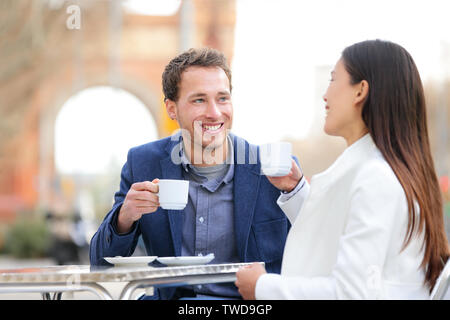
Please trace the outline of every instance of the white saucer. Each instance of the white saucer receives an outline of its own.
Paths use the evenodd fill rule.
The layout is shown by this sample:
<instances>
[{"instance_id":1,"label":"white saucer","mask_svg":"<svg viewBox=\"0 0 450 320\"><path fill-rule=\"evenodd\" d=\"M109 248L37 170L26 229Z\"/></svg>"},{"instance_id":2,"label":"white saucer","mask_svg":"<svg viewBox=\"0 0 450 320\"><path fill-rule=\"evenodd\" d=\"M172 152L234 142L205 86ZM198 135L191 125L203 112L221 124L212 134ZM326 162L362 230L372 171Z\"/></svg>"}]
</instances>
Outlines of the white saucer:
<instances>
[{"instance_id":1,"label":"white saucer","mask_svg":"<svg viewBox=\"0 0 450 320\"><path fill-rule=\"evenodd\" d=\"M199 265L206 264L213 260L215 258L214 254L209 254L205 256L190 256L168 257L159 257L158 256L157 261L168 266L174 266L195 265Z\"/></svg>"},{"instance_id":2,"label":"white saucer","mask_svg":"<svg viewBox=\"0 0 450 320\"><path fill-rule=\"evenodd\" d=\"M115 257L105 257L104 259L108 262L115 265L115 266L128 267L137 267L148 266L148 262L149 263L153 261L158 257L156 256L142 256L122 257L119 256Z\"/></svg>"}]
</instances>

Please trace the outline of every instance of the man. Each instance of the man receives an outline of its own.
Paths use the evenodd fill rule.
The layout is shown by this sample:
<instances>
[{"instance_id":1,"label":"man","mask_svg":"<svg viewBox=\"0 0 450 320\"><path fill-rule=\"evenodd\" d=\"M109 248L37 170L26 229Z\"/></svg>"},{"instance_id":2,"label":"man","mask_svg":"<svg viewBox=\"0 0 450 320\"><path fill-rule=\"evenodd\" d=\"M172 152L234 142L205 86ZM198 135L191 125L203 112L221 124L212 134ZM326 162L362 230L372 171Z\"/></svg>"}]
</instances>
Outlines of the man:
<instances>
[{"instance_id":1,"label":"man","mask_svg":"<svg viewBox=\"0 0 450 320\"><path fill-rule=\"evenodd\" d=\"M276 202L280 192L260 172L260 164L257 160L257 148L229 132L232 126L233 110L231 99L231 72L222 53L209 48L188 50L175 58L167 65L163 74L163 87L166 109L170 117L177 121L181 130L172 136L131 149L121 174L120 190L115 194L115 203L91 241L90 259L92 265L107 265L103 257L132 255L141 234L148 256L186 256L216 254L212 263L222 263L263 261L270 272L279 273L284 245L290 224ZM161 209L158 200L158 179L182 179L190 181L188 204L183 211ZM236 298L240 297L233 283L196 286L189 288L166 288L155 290L154 299L175 299L187 296L203 297L203 295Z\"/></svg>"}]
</instances>

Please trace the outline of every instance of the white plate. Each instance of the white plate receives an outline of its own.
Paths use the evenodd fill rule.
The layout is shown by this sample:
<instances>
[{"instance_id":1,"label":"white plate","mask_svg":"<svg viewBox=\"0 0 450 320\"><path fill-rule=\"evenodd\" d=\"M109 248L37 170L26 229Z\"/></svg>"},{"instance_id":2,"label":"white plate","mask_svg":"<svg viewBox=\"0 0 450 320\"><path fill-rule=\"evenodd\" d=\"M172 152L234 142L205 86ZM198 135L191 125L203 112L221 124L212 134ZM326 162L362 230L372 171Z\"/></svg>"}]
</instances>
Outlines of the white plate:
<instances>
[{"instance_id":1,"label":"white plate","mask_svg":"<svg viewBox=\"0 0 450 320\"><path fill-rule=\"evenodd\" d=\"M174 266L193 265L197 265L206 264L213 260L215 258L214 254L209 254L205 256L191 256L169 257L159 257L158 256L157 261L168 266Z\"/></svg>"},{"instance_id":2,"label":"white plate","mask_svg":"<svg viewBox=\"0 0 450 320\"><path fill-rule=\"evenodd\" d=\"M116 257L105 257L104 259L108 262L115 265L116 266L146 266L157 258L157 256L142 256L122 257L118 256Z\"/></svg>"}]
</instances>

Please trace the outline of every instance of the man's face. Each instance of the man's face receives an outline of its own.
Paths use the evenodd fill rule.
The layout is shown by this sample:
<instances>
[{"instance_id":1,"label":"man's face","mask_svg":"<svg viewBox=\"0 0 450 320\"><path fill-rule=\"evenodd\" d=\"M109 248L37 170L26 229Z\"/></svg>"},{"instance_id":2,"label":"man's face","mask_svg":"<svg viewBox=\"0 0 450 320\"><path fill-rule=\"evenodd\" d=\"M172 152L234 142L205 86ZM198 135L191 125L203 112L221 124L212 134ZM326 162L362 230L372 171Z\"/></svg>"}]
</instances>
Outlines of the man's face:
<instances>
[{"instance_id":1,"label":"man's face","mask_svg":"<svg viewBox=\"0 0 450 320\"><path fill-rule=\"evenodd\" d=\"M178 101L166 100L166 106L168 114L171 118L176 119L181 129L189 133L191 140L191 146L205 148L212 148L216 149L222 147L226 142L227 133L232 124L233 109L231 100L230 85L227 75L220 67L201 67L194 66L186 69L182 74L179 86Z\"/></svg>"}]
</instances>

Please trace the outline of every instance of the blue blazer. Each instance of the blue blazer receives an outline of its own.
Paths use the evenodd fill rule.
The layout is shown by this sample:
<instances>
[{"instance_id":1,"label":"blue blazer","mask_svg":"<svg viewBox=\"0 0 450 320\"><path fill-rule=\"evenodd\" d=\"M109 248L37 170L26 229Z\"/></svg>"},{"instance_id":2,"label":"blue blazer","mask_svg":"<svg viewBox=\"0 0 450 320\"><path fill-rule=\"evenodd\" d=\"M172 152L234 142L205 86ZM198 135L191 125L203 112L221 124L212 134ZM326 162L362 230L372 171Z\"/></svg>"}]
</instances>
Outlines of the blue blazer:
<instances>
[{"instance_id":1,"label":"blue blazer","mask_svg":"<svg viewBox=\"0 0 450 320\"><path fill-rule=\"evenodd\" d=\"M130 149L126 162L122 169L121 176L120 189L115 195L115 202L111 210L106 216L90 243L90 261L93 266L109 265L102 257L121 256L132 256L140 235L149 256L180 256L181 252L183 212L159 208L154 213L144 215L134 225L129 233L119 235L115 229L117 215L131 185L136 182L151 181L156 178L165 179L183 179L181 164L176 164L172 161L171 154L180 142L172 136ZM285 215L276 203L280 193L260 172L260 164L257 147L234 135L229 134L233 140L235 168L234 175L234 227L238 254L242 262L265 261L267 271L273 273L280 273L282 256L287 235L290 225ZM162 288L157 293L157 298L168 299L174 298L175 288ZM245 164L238 164L243 162L245 153Z\"/></svg>"}]
</instances>

